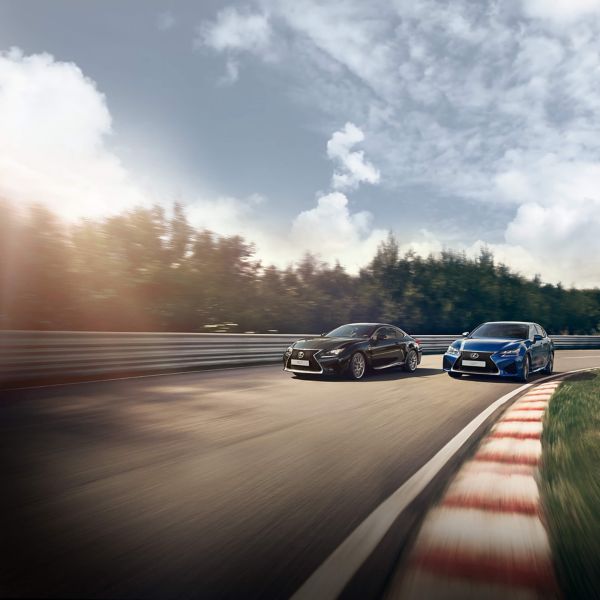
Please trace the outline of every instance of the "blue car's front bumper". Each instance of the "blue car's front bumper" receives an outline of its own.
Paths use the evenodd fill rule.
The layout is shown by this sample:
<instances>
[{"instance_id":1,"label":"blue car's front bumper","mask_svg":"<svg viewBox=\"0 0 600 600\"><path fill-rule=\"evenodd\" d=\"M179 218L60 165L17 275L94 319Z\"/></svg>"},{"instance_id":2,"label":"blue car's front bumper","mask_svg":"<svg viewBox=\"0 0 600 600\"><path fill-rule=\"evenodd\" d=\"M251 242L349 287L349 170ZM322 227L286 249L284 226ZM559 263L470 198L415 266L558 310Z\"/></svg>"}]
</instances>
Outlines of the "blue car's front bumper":
<instances>
[{"instance_id":1,"label":"blue car's front bumper","mask_svg":"<svg viewBox=\"0 0 600 600\"><path fill-rule=\"evenodd\" d=\"M526 353L515 355L503 356L493 353L486 353L486 367L469 367L462 365L461 356L445 353L443 357L443 370L449 372L476 375L488 375L502 377L517 377L522 371Z\"/></svg>"}]
</instances>

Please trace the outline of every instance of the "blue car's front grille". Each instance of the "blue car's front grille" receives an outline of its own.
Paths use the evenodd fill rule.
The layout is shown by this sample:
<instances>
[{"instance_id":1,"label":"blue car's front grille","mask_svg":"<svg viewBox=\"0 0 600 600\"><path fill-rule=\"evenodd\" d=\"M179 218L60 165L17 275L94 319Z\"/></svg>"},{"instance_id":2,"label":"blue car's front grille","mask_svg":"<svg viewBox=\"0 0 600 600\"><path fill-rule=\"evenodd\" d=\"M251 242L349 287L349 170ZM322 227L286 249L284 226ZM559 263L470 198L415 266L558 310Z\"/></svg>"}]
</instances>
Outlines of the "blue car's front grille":
<instances>
[{"instance_id":1,"label":"blue car's front grille","mask_svg":"<svg viewBox=\"0 0 600 600\"><path fill-rule=\"evenodd\" d=\"M498 373L499 371L496 365L491 358L492 352L487 352L463 351L453 366L455 370L474 373ZM463 360L476 360L485 362L485 366L469 366L463 364Z\"/></svg>"}]
</instances>

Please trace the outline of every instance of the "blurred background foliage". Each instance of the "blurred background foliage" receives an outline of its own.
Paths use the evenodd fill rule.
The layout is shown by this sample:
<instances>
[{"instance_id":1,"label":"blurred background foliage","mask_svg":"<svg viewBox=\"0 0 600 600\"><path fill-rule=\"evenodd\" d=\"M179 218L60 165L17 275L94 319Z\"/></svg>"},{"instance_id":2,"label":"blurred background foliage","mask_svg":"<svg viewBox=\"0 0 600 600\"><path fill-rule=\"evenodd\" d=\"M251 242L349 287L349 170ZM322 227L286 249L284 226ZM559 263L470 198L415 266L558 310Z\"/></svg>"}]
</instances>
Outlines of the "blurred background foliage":
<instances>
[{"instance_id":1,"label":"blurred background foliage","mask_svg":"<svg viewBox=\"0 0 600 600\"><path fill-rule=\"evenodd\" d=\"M372 258L365 255L365 267L356 275L349 274L338 264L331 266L310 255L284 269L259 263L251 243L237 236L226 237L191 227L181 206L176 204L168 216L162 208L141 208L102 220L65 225L40 205L18 213L8 202L0 202L0 329L139 331L200 331L318 333L352 321L385 321L415 333L460 333L485 320L535 320L554 333L598 333L600 329L600 289L583 290L542 283L539 277L528 279L495 262L492 254L484 249L476 260L448 250L438 256L420 257L411 252L401 254L392 234Z\"/></svg>"}]
</instances>

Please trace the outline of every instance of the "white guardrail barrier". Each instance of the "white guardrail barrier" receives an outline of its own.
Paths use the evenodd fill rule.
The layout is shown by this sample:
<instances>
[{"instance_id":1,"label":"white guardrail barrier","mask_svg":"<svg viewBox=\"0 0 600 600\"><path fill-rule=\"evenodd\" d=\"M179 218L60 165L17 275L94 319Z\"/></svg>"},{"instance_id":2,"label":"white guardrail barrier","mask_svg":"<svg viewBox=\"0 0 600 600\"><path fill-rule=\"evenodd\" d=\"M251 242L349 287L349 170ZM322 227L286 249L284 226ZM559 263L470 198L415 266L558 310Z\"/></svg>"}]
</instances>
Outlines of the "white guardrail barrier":
<instances>
[{"instance_id":1,"label":"white guardrail barrier","mask_svg":"<svg viewBox=\"0 0 600 600\"><path fill-rule=\"evenodd\" d=\"M126 374L177 371L224 366L242 366L281 362L284 350L295 340L314 335L298 334L217 334L181 333L80 332L20 331L0 331L0 384L8 382L95 377ZM552 336L556 349L600 348L600 336L562 336ZM459 335L415 335L426 354L442 353Z\"/></svg>"}]
</instances>

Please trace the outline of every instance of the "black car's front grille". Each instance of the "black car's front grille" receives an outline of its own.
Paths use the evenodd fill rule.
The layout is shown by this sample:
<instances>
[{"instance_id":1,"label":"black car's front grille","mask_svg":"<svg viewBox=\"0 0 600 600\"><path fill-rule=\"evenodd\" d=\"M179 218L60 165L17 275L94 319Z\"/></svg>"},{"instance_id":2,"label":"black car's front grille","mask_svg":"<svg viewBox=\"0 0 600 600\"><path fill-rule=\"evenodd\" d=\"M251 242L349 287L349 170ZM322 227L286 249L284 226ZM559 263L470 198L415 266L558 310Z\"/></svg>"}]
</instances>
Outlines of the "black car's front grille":
<instances>
[{"instance_id":1,"label":"black car's front grille","mask_svg":"<svg viewBox=\"0 0 600 600\"><path fill-rule=\"evenodd\" d=\"M488 352L483 352L463 351L454 365L454 369L456 370L475 373L498 373L499 371L497 367L491 358L492 353ZM462 360L475 361L484 361L486 365L481 367L464 365Z\"/></svg>"},{"instance_id":2,"label":"black car's front grille","mask_svg":"<svg viewBox=\"0 0 600 600\"><path fill-rule=\"evenodd\" d=\"M319 350L311 350L293 349L291 356L288 360L287 367L289 369L310 372L322 372L322 367L314 356ZM292 360L308 360L308 366L302 365L292 364Z\"/></svg>"}]
</instances>

